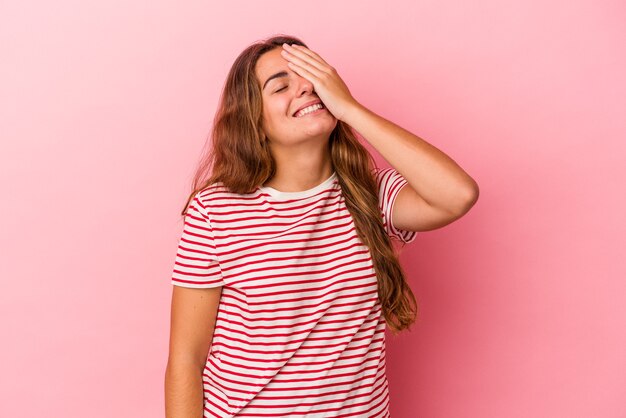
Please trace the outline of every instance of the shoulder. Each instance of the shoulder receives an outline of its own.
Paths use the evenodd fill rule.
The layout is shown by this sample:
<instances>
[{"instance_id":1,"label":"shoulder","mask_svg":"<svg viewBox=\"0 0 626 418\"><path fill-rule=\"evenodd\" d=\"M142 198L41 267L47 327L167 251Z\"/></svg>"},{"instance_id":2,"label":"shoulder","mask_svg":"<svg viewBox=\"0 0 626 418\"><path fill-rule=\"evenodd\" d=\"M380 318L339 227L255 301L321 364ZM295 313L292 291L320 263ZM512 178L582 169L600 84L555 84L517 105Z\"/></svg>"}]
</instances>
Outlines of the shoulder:
<instances>
[{"instance_id":1,"label":"shoulder","mask_svg":"<svg viewBox=\"0 0 626 418\"><path fill-rule=\"evenodd\" d=\"M381 180L385 178L398 176L400 174L392 167L375 167L371 170L371 174L375 176L377 180Z\"/></svg>"},{"instance_id":2,"label":"shoulder","mask_svg":"<svg viewBox=\"0 0 626 418\"><path fill-rule=\"evenodd\" d=\"M407 182L405 178L396 170L392 167L388 167L382 168L376 167L371 170L379 189L381 196L399 191Z\"/></svg>"},{"instance_id":3,"label":"shoulder","mask_svg":"<svg viewBox=\"0 0 626 418\"><path fill-rule=\"evenodd\" d=\"M192 200L208 214L215 211L218 212L222 212L234 206L244 205L248 205L255 201L258 194L258 190L248 194L235 193L228 188L221 182L217 182L209 185L196 192Z\"/></svg>"},{"instance_id":4,"label":"shoulder","mask_svg":"<svg viewBox=\"0 0 626 418\"><path fill-rule=\"evenodd\" d=\"M230 191L221 181L219 182L215 182L205 187L200 190L195 194L194 199L197 199L201 204L208 205L212 200L228 197L236 197L241 195Z\"/></svg>"}]
</instances>

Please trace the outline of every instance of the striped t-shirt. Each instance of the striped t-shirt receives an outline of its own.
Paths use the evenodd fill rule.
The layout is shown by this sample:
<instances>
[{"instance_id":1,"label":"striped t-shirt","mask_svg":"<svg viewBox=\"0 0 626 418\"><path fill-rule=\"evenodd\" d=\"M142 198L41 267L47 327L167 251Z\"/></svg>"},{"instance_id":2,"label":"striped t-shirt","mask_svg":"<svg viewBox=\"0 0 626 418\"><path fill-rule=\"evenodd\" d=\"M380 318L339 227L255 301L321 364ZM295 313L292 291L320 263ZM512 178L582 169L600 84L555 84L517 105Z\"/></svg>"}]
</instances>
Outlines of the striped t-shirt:
<instances>
[{"instance_id":1,"label":"striped t-shirt","mask_svg":"<svg viewBox=\"0 0 626 418\"><path fill-rule=\"evenodd\" d=\"M385 324L377 295L377 281L369 250L357 236L352 216L346 207L335 171L326 181L308 190L296 192L282 192L269 187L259 187L251 194L233 194L218 182L197 193L189 206L178 248L171 283L180 286L196 288L223 286L212 341L203 374L204 400L204 417L389 417L389 393L385 370ZM391 218L393 205L398 192L408 182L393 168L376 169L381 215L387 233L394 239L407 243L414 240L417 232L394 228Z\"/></svg>"}]
</instances>

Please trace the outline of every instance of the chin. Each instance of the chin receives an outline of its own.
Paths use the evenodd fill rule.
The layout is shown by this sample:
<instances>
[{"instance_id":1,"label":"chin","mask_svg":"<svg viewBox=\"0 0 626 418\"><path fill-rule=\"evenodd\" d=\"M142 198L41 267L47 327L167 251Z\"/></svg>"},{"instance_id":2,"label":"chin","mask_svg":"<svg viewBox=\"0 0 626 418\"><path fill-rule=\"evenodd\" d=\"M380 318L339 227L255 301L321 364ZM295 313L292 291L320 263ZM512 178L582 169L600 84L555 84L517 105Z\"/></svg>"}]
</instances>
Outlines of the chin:
<instances>
[{"instance_id":1,"label":"chin","mask_svg":"<svg viewBox=\"0 0 626 418\"><path fill-rule=\"evenodd\" d=\"M331 122L321 122L315 126L313 126L308 129L306 129L306 133L310 136L330 135L335 128L337 124L337 120L335 119Z\"/></svg>"}]
</instances>

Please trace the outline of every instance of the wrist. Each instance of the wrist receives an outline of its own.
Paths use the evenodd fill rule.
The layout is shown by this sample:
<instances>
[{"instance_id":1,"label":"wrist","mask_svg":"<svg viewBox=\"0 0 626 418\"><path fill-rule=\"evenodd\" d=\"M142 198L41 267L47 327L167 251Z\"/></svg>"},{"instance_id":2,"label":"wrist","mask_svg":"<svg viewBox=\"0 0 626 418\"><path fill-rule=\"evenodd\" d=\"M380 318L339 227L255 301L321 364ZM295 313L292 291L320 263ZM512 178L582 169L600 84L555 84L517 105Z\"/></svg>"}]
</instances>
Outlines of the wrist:
<instances>
[{"instance_id":1,"label":"wrist","mask_svg":"<svg viewBox=\"0 0 626 418\"><path fill-rule=\"evenodd\" d=\"M359 118L361 114L368 110L364 106L357 102L355 102L347 108L340 120L345 123L351 126L354 126L354 124Z\"/></svg>"}]
</instances>

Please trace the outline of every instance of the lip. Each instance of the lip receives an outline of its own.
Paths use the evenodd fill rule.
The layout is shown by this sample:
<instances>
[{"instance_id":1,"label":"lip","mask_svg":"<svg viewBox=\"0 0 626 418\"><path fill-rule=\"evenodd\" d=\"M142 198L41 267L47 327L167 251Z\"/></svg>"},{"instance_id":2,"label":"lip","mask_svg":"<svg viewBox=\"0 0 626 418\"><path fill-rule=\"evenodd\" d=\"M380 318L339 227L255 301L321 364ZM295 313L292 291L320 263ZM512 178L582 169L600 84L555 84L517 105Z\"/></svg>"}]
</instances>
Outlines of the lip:
<instances>
[{"instance_id":1,"label":"lip","mask_svg":"<svg viewBox=\"0 0 626 418\"><path fill-rule=\"evenodd\" d=\"M318 99L316 100L314 100L305 104L292 113L292 117L295 117L295 114L299 111L305 108L314 104L318 104L318 103L323 105L322 101Z\"/></svg>"}]
</instances>

